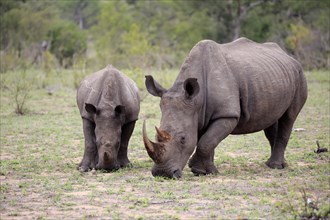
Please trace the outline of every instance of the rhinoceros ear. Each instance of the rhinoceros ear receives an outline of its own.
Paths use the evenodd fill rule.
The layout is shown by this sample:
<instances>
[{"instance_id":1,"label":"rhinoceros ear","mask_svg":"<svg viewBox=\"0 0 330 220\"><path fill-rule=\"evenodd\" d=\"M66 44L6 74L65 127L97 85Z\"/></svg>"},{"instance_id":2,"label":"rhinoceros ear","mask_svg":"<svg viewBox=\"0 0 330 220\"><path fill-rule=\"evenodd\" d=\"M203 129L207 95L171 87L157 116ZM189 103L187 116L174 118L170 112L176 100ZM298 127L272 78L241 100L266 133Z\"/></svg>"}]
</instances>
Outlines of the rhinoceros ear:
<instances>
[{"instance_id":1,"label":"rhinoceros ear","mask_svg":"<svg viewBox=\"0 0 330 220\"><path fill-rule=\"evenodd\" d=\"M145 76L146 80L145 78L145 84L147 89L149 93L155 96L162 97L162 96L167 90L165 89L159 84L155 81L151 75L149 75Z\"/></svg>"},{"instance_id":2,"label":"rhinoceros ear","mask_svg":"<svg viewBox=\"0 0 330 220\"><path fill-rule=\"evenodd\" d=\"M95 114L96 114L98 110L97 111L97 106L96 108L93 104L87 103L85 103L85 109L88 113Z\"/></svg>"},{"instance_id":3,"label":"rhinoceros ear","mask_svg":"<svg viewBox=\"0 0 330 220\"><path fill-rule=\"evenodd\" d=\"M186 98L190 99L196 96L199 92L200 88L196 78L190 78L186 79L184 83L184 87Z\"/></svg>"}]
</instances>

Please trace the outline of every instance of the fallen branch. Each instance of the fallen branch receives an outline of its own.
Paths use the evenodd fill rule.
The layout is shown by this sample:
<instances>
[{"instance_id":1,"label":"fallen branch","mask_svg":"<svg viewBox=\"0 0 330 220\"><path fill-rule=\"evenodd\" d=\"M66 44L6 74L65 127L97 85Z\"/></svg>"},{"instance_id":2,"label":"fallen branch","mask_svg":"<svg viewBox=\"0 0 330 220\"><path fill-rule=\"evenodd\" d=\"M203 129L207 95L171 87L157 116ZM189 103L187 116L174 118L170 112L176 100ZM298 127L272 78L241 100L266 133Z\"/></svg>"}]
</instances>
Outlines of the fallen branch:
<instances>
[{"instance_id":1,"label":"fallen branch","mask_svg":"<svg viewBox=\"0 0 330 220\"><path fill-rule=\"evenodd\" d=\"M174 200L165 200L167 201L162 201L156 202L158 201L150 202L150 204L162 204L174 202Z\"/></svg>"},{"instance_id":2,"label":"fallen branch","mask_svg":"<svg viewBox=\"0 0 330 220\"><path fill-rule=\"evenodd\" d=\"M328 152L328 149L326 148L321 148L321 147L318 141L316 141L317 147L318 147L316 151L314 150L315 153L319 153Z\"/></svg>"}]
</instances>

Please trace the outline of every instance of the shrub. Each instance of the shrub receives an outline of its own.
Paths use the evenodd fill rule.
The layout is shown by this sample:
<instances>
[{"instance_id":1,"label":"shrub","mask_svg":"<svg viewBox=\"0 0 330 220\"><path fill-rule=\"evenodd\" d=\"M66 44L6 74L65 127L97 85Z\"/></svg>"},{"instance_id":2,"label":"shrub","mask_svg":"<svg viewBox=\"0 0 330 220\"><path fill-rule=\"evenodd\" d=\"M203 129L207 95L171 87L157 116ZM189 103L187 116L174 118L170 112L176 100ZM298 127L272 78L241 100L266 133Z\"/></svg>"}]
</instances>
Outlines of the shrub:
<instances>
[{"instance_id":1,"label":"shrub","mask_svg":"<svg viewBox=\"0 0 330 220\"><path fill-rule=\"evenodd\" d=\"M51 40L51 45L50 49L51 53L55 54L56 57L59 61L61 66L68 67L72 66L73 62L73 57L78 54L84 54L87 48L87 39L84 31L79 29L74 23L68 22L63 22L56 26L49 32L49 36Z\"/></svg>"},{"instance_id":2,"label":"shrub","mask_svg":"<svg viewBox=\"0 0 330 220\"><path fill-rule=\"evenodd\" d=\"M27 107L26 109L26 104L30 97L31 90L32 90L34 86L33 81L34 83L34 77L29 76L25 70L20 71L11 73L7 75L6 79L2 79L2 83L6 85L6 87L5 88L9 90L11 99L12 99L12 103L14 103L15 109L15 113L21 115L25 115L28 111Z\"/></svg>"}]
</instances>

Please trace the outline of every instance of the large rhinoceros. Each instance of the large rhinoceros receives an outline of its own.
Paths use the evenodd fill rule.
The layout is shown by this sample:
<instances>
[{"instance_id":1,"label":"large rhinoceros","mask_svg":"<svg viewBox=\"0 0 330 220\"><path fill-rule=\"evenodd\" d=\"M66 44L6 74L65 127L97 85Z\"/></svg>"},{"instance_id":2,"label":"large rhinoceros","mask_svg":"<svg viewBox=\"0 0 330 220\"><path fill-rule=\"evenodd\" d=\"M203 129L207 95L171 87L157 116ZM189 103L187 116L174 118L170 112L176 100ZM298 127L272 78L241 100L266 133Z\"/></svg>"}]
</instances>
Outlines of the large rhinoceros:
<instances>
[{"instance_id":1,"label":"large rhinoceros","mask_svg":"<svg viewBox=\"0 0 330 220\"><path fill-rule=\"evenodd\" d=\"M271 146L271 155L266 164L271 168L282 168L286 166L284 154L291 132L294 123L307 98L307 84L301 65L294 59L289 56L275 43L269 43L259 44L245 38L241 38L233 42L225 44L219 44L210 40L202 40L194 46L182 66L179 74L172 87L167 90L154 80L152 76L146 76L145 82L148 92L155 96L161 97L160 106L162 114L160 128L156 127L157 133L156 137L157 141L152 143L147 136L145 124L143 128L143 140L148 153L155 163L152 172L153 176L163 176L173 178L181 177L183 168L196 147L195 154L190 158L189 166L195 175L217 173L218 171L214 164L214 150L219 143L230 134L246 134L263 130Z\"/></svg>"},{"instance_id":2,"label":"large rhinoceros","mask_svg":"<svg viewBox=\"0 0 330 220\"><path fill-rule=\"evenodd\" d=\"M132 80L109 64L107 67L86 77L81 83L77 91L77 103L83 122L83 129L85 140L85 148L83 158L77 169L85 172L93 168L107 170L111 171L128 165L129 161L127 155L127 149L128 143L134 129L135 123L138 118L140 107L140 100L138 88Z\"/></svg>"}]
</instances>

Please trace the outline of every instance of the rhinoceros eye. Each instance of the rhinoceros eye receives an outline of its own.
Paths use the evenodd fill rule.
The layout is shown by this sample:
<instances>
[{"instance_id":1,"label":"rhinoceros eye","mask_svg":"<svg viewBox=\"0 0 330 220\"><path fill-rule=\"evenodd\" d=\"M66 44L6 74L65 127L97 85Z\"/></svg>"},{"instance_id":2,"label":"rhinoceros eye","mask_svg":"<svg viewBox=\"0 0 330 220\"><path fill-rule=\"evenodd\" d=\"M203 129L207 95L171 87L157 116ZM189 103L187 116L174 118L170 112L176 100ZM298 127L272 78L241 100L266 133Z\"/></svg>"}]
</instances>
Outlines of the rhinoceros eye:
<instances>
[{"instance_id":1,"label":"rhinoceros eye","mask_svg":"<svg viewBox=\"0 0 330 220\"><path fill-rule=\"evenodd\" d=\"M184 136L183 135L180 139L180 143L184 145L186 142L186 140Z\"/></svg>"}]
</instances>

